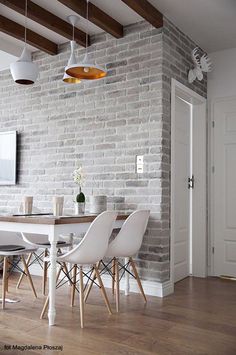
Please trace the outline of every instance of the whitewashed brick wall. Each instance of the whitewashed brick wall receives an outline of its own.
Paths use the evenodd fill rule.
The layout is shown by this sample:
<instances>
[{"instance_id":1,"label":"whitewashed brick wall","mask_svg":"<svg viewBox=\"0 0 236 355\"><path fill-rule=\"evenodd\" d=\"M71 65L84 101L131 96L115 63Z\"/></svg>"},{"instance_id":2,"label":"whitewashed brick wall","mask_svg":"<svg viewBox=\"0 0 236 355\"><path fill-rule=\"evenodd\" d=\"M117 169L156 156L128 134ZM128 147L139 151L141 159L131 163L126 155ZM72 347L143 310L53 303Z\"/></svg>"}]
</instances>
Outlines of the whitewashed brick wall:
<instances>
[{"instance_id":1,"label":"whitewashed brick wall","mask_svg":"<svg viewBox=\"0 0 236 355\"><path fill-rule=\"evenodd\" d=\"M141 207L151 209L151 216L146 235L137 259L142 277L149 280L164 281L169 278L169 231L170 185L169 181L170 163L170 78L174 77L187 85L187 73L190 63L190 52L195 44L165 19L164 29L155 29L145 22L126 27L124 38L117 40L106 34L93 36L89 52L96 57L97 62L107 67L108 75L103 81L84 82L79 85L67 85L62 82L63 69L69 57L69 45L63 45L58 56L51 56L39 52L35 54L35 61L40 65L40 77L33 87L25 87L14 84L8 71L0 73L0 131L17 130L19 134L18 153L18 184L14 187L0 187L0 210L14 211L18 209L23 195L33 195L35 206L49 212L53 195L65 195L66 212L73 212L73 197L79 192L72 180L72 172L79 161L86 171L86 184L84 190L86 196L93 194L107 194L110 208L125 211L131 211ZM138 176L135 172L135 155L144 155L144 174ZM206 81L190 86L202 95L206 96ZM83 59L84 49L78 48L77 53L78 59Z\"/></svg>"}]
</instances>

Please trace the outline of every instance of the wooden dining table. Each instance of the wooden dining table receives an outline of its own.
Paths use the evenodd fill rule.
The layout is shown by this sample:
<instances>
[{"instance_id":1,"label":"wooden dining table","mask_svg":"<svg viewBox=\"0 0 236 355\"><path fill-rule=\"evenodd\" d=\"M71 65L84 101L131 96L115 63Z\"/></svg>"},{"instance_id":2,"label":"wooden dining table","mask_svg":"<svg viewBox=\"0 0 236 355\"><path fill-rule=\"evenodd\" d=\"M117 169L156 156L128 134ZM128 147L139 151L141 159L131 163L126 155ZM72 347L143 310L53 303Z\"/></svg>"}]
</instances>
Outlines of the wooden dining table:
<instances>
[{"instance_id":1,"label":"wooden dining table","mask_svg":"<svg viewBox=\"0 0 236 355\"><path fill-rule=\"evenodd\" d=\"M50 259L49 282L49 302L48 317L50 326L55 325L56 315L55 299L56 295L56 286L57 254L57 248L56 246L60 235L67 236L78 235L87 231L91 222L95 219L97 215L87 214L77 216L61 216L57 217L49 215L38 215L24 216L20 215L14 216L0 216L0 230L4 231L15 232L35 233L38 234L47 235L50 243ZM128 215L124 214L118 214L117 218L114 225L114 228L120 228L124 222ZM128 278L127 281L126 294L128 291Z\"/></svg>"}]
</instances>

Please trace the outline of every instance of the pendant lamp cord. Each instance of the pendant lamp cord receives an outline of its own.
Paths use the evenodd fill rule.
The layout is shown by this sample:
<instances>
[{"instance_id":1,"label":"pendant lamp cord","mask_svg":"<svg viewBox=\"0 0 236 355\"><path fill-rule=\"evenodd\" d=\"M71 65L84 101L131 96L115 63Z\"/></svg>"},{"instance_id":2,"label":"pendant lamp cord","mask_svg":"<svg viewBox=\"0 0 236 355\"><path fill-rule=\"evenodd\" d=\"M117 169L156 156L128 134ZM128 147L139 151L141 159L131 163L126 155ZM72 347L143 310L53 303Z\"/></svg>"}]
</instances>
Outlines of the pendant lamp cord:
<instances>
[{"instance_id":1,"label":"pendant lamp cord","mask_svg":"<svg viewBox=\"0 0 236 355\"><path fill-rule=\"evenodd\" d=\"M88 43L88 26L89 28L88 24L89 12L89 0L87 0L87 6L86 15L87 23L86 38L86 53L87 55Z\"/></svg>"},{"instance_id":2,"label":"pendant lamp cord","mask_svg":"<svg viewBox=\"0 0 236 355\"><path fill-rule=\"evenodd\" d=\"M25 41L25 45L26 47L27 33L27 6L28 8L27 4L28 6L28 1L26 0L25 3L25 28L24 35L25 39L24 43Z\"/></svg>"}]
</instances>

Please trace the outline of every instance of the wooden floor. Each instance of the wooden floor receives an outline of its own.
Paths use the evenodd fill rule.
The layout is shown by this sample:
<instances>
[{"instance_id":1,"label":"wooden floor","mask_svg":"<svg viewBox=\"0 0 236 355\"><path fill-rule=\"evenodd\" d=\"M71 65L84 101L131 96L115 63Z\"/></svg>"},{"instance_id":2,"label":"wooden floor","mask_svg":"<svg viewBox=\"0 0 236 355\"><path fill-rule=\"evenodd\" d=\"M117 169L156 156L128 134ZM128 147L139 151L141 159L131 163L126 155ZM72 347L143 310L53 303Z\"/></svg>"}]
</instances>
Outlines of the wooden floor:
<instances>
[{"instance_id":1,"label":"wooden floor","mask_svg":"<svg viewBox=\"0 0 236 355\"><path fill-rule=\"evenodd\" d=\"M231 355L236 355L236 282L219 280L215 278L202 279L190 278L183 280L176 285L175 294L163 299L148 296L148 304L144 305L141 295L133 294L127 297L122 294L121 299L121 313L109 316L98 291L94 287L92 291L85 310L85 328L81 331L79 321L78 296L74 308L69 307L69 287L65 286L57 291L57 325L49 328L46 320L39 320L40 313L44 298L40 293L41 280L34 277L39 296L37 300L33 299L26 282L20 291L16 291L14 287L16 279L10 280L10 293L7 297L20 299L19 303L5 305L7 310L0 310L0 353L9 354L32 354L105 355L156 354L165 355L169 354L178 355L192 354ZM40 350L30 351L1 350L5 344L30 345L44 345L63 346L63 351ZM114 310L114 301L110 292L108 293Z\"/></svg>"}]
</instances>

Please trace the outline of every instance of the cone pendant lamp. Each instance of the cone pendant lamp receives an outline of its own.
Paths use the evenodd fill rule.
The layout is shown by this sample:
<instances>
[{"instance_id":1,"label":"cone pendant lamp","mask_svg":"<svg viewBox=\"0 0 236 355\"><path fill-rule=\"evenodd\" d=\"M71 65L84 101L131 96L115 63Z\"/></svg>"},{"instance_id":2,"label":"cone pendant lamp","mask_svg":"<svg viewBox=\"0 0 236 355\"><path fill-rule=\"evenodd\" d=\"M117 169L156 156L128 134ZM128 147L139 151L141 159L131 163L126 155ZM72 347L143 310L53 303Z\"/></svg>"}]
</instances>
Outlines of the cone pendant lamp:
<instances>
[{"instance_id":1,"label":"cone pendant lamp","mask_svg":"<svg viewBox=\"0 0 236 355\"><path fill-rule=\"evenodd\" d=\"M66 73L67 74L72 77L80 79L91 80L100 79L106 76L107 74L106 70L94 62L89 60L88 58L88 54L87 50L88 46L88 30L87 28L86 35L86 53L84 59L81 63L68 65L65 69ZM89 0L87 0L87 24L88 22L88 18Z\"/></svg>"},{"instance_id":2,"label":"cone pendant lamp","mask_svg":"<svg viewBox=\"0 0 236 355\"><path fill-rule=\"evenodd\" d=\"M39 72L38 67L35 63L32 62L31 58L31 54L27 49L25 46L19 60L14 63L11 63L10 66L11 75L12 75L14 81L19 84L26 85L34 84L37 78Z\"/></svg>"},{"instance_id":3,"label":"cone pendant lamp","mask_svg":"<svg viewBox=\"0 0 236 355\"><path fill-rule=\"evenodd\" d=\"M19 84L25 85L29 85L34 84L38 76L39 72L38 66L34 63L32 62L31 53L27 50L26 46L27 18L27 0L26 0L25 5L25 42L23 51L19 60L14 63L10 64L10 70L14 81Z\"/></svg>"},{"instance_id":4,"label":"cone pendant lamp","mask_svg":"<svg viewBox=\"0 0 236 355\"><path fill-rule=\"evenodd\" d=\"M76 64L75 49L76 43L74 40L74 28L76 24L78 21L78 16L74 15L68 16L68 22L73 26L73 30L72 41L70 42L71 48L71 53L67 66L70 66ZM81 80L77 78L72 77L65 72L62 81L69 84L77 84L81 82Z\"/></svg>"},{"instance_id":5,"label":"cone pendant lamp","mask_svg":"<svg viewBox=\"0 0 236 355\"><path fill-rule=\"evenodd\" d=\"M76 78L74 78L65 73L64 74L63 79L62 79L64 83L72 84L76 84L81 83L81 80Z\"/></svg>"}]
</instances>

